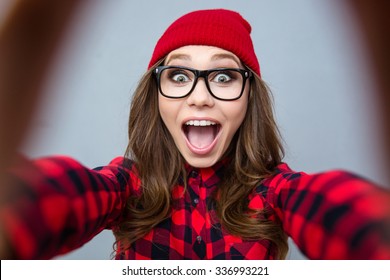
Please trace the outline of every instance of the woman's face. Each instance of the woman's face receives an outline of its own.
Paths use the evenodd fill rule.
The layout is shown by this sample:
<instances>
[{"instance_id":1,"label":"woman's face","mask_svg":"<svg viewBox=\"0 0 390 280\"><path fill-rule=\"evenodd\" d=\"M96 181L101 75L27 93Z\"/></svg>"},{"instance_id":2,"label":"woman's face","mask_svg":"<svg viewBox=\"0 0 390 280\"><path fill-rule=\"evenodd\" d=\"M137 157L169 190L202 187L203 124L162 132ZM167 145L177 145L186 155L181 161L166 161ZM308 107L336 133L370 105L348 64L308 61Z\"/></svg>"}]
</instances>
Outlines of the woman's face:
<instances>
[{"instance_id":1,"label":"woman's face","mask_svg":"<svg viewBox=\"0 0 390 280\"><path fill-rule=\"evenodd\" d=\"M246 113L248 102L249 83L247 80L243 94L239 99L232 101L225 101L214 98L209 92L203 78L199 78L195 88L191 94L185 97L174 99L165 97L159 93L159 109L161 117L172 136L175 143L180 152L185 159L191 166L200 168L209 167L215 164L223 156L230 144L235 133L242 123ZM206 70L216 68L244 68L237 56L230 52L217 47L203 46L185 46L170 52L165 61L165 65L172 66L181 66L201 70ZM180 81L186 80L187 76L182 76L182 73L170 73L170 78ZM219 76L213 77L209 77L209 80L225 81L227 77L222 74Z\"/></svg>"}]
</instances>

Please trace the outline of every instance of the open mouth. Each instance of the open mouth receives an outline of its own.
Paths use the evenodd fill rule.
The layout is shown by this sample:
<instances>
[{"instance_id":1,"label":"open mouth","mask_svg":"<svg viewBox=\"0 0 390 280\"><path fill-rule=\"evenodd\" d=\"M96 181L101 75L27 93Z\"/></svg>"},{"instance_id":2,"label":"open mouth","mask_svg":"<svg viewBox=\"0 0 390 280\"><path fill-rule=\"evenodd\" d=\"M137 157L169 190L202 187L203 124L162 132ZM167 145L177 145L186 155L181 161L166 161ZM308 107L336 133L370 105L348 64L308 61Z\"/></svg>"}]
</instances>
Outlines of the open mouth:
<instances>
[{"instance_id":1,"label":"open mouth","mask_svg":"<svg viewBox=\"0 0 390 280\"><path fill-rule=\"evenodd\" d=\"M200 153L204 153L210 151L213 147L215 145L218 134L221 128L220 124L214 121L208 120L190 120L183 123L182 129L184 133L189 147L193 152Z\"/></svg>"}]
</instances>

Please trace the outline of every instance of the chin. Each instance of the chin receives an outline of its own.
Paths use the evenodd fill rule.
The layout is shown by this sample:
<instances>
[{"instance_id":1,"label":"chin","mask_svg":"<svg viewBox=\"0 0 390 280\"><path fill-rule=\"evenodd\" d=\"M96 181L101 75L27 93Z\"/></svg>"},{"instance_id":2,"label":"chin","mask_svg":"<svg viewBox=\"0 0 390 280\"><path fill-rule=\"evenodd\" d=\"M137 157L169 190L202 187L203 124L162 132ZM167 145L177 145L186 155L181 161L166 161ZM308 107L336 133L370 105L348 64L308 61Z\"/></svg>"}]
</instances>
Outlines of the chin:
<instances>
[{"instance_id":1,"label":"chin","mask_svg":"<svg viewBox=\"0 0 390 280\"><path fill-rule=\"evenodd\" d=\"M190 157L186 156L188 157L184 157L187 163L191 166L197 168L207 168L212 166L218 162L219 158L220 157Z\"/></svg>"}]
</instances>

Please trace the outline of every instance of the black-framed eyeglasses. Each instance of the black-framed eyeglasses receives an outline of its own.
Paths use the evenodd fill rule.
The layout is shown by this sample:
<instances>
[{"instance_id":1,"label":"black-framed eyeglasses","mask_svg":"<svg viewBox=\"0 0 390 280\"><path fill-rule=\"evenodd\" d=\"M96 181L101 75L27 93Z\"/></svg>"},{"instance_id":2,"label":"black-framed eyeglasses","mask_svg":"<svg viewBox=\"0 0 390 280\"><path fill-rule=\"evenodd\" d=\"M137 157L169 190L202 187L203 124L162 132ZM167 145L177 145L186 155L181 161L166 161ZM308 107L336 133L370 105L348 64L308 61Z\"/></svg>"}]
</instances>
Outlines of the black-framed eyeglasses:
<instances>
[{"instance_id":1,"label":"black-framed eyeglasses","mask_svg":"<svg viewBox=\"0 0 390 280\"><path fill-rule=\"evenodd\" d=\"M237 68L219 68L204 70L203 71L181 66L159 66L153 71L157 78L157 82L160 93L164 96L170 98L182 98L187 96L192 93L195 88L199 77L204 78L207 89L212 96L218 100L231 101L239 99L242 95L246 84L247 79L251 77L252 73L248 70Z\"/></svg>"}]
</instances>

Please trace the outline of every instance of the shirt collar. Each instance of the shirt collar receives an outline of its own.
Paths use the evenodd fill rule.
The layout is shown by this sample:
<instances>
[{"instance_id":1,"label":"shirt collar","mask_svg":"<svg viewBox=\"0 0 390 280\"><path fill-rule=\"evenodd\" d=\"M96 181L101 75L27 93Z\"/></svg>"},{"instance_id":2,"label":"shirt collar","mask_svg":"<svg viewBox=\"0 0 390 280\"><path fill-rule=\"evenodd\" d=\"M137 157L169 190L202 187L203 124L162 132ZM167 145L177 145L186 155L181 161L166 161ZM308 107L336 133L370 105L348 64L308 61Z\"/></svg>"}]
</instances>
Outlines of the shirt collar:
<instances>
[{"instance_id":1,"label":"shirt collar","mask_svg":"<svg viewBox=\"0 0 390 280\"><path fill-rule=\"evenodd\" d=\"M187 173L187 177L189 177L200 176L205 185L205 186L210 187L218 183L224 175L224 173L226 170L231 161L229 158L224 158L212 166L211 167L201 168L197 168L190 165L186 162L185 165L185 169Z\"/></svg>"}]
</instances>

